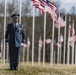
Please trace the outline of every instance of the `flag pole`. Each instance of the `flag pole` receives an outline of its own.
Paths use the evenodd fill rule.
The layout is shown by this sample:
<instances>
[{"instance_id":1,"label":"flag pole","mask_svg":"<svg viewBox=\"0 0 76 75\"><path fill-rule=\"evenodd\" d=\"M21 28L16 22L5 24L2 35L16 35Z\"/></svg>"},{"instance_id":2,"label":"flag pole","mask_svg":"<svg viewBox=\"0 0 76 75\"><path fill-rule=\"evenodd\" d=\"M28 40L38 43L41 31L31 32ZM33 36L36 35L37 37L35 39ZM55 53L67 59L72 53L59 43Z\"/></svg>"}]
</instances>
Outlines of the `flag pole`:
<instances>
[{"instance_id":1,"label":"flag pole","mask_svg":"<svg viewBox=\"0 0 76 75\"><path fill-rule=\"evenodd\" d=\"M22 0L19 0L19 5L20 5L19 9L20 7L19 12L19 16L20 14L19 20L20 25L21 23L21 14L22 8L21 10L22 6ZM20 60L20 55L19 57L19 62ZM23 49L24 51L24 48Z\"/></svg>"},{"instance_id":2,"label":"flag pole","mask_svg":"<svg viewBox=\"0 0 76 75\"><path fill-rule=\"evenodd\" d=\"M68 44L67 49L67 64L69 64L69 59L70 55L69 57L70 53L70 47L69 42L70 34L70 30L68 30L69 34L68 35L68 39L67 46Z\"/></svg>"},{"instance_id":3,"label":"flag pole","mask_svg":"<svg viewBox=\"0 0 76 75\"><path fill-rule=\"evenodd\" d=\"M6 45L7 51L7 62L9 58L8 53L9 55L9 49L8 44Z\"/></svg>"},{"instance_id":4,"label":"flag pole","mask_svg":"<svg viewBox=\"0 0 76 75\"><path fill-rule=\"evenodd\" d=\"M25 47L23 45L23 63L24 65L25 57Z\"/></svg>"},{"instance_id":5,"label":"flag pole","mask_svg":"<svg viewBox=\"0 0 76 75\"><path fill-rule=\"evenodd\" d=\"M22 5L22 0L20 0L20 15L19 22L21 25L21 17Z\"/></svg>"},{"instance_id":6,"label":"flag pole","mask_svg":"<svg viewBox=\"0 0 76 75\"><path fill-rule=\"evenodd\" d=\"M76 64L76 42L75 44L75 66Z\"/></svg>"},{"instance_id":7,"label":"flag pole","mask_svg":"<svg viewBox=\"0 0 76 75\"><path fill-rule=\"evenodd\" d=\"M2 62L3 60L2 61L3 55L3 50L2 52L3 46L3 39L1 39L1 64L2 66Z\"/></svg>"},{"instance_id":8,"label":"flag pole","mask_svg":"<svg viewBox=\"0 0 76 75\"><path fill-rule=\"evenodd\" d=\"M27 47L27 64L28 66L29 58L29 47ZM29 42L29 38L28 36L27 43L28 45Z\"/></svg>"},{"instance_id":9,"label":"flag pole","mask_svg":"<svg viewBox=\"0 0 76 75\"><path fill-rule=\"evenodd\" d=\"M44 18L44 39L43 50L43 66L45 66L45 45L46 33L46 5L45 7Z\"/></svg>"},{"instance_id":10,"label":"flag pole","mask_svg":"<svg viewBox=\"0 0 76 75\"><path fill-rule=\"evenodd\" d=\"M62 61L62 37L63 35L61 33L60 38L60 45L61 45L60 49L59 53L60 51L60 65Z\"/></svg>"},{"instance_id":11,"label":"flag pole","mask_svg":"<svg viewBox=\"0 0 76 75\"><path fill-rule=\"evenodd\" d=\"M53 52L54 46L53 48L54 44L54 21L53 19L53 23L52 34L52 44L49 46L51 46L50 53L50 63L52 66L53 62Z\"/></svg>"},{"instance_id":12,"label":"flag pole","mask_svg":"<svg viewBox=\"0 0 76 75\"><path fill-rule=\"evenodd\" d=\"M69 59L70 55L69 57L70 53L70 47L69 43L70 33L70 29L68 29L68 39L67 46L68 44L67 49L67 64L69 64ZM69 16L69 18L69 23L71 20Z\"/></svg>"},{"instance_id":13,"label":"flag pole","mask_svg":"<svg viewBox=\"0 0 76 75\"><path fill-rule=\"evenodd\" d=\"M58 35L58 42L59 44L60 36L60 11L59 14L59 24ZM57 59L57 64L59 64L59 45L58 47L58 51L57 54L58 52Z\"/></svg>"},{"instance_id":14,"label":"flag pole","mask_svg":"<svg viewBox=\"0 0 76 75\"><path fill-rule=\"evenodd\" d=\"M4 53L3 58L3 63L5 66L5 37L6 25L6 0L5 0L5 4L4 13L4 51L3 55Z\"/></svg>"},{"instance_id":15,"label":"flag pole","mask_svg":"<svg viewBox=\"0 0 76 75\"><path fill-rule=\"evenodd\" d=\"M65 56L66 44L66 24L65 24L64 35L64 50L63 54L64 52L63 60L63 64L65 64ZM65 15L65 23L67 22L67 15Z\"/></svg>"},{"instance_id":16,"label":"flag pole","mask_svg":"<svg viewBox=\"0 0 76 75\"><path fill-rule=\"evenodd\" d=\"M41 48L38 43L39 48L38 49L38 65L40 65L40 63L41 57L40 59L41 55ZM41 35L40 38L39 40L41 40Z\"/></svg>"},{"instance_id":17,"label":"flag pole","mask_svg":"<svg viewBox=\"0 0 76 75\"><path fill-rule=\"evenodd\" d=\"M61 62L62 58L62 42L60 42L61 47L60 48L60 52L59 50L60 54L60 65L62 61Z\"/></svg>"},{"instance_id":18,"label":"flag pole","mask_svg":"<svg viewBox=\"0 0 76 75\"><path fill-rule=\"evenodd\" d=\"M34 64L34 36L35 24L35 7L33 5L33 18L32 31L32 67Z\"/></svg>"},{"instance_id":19,"label":"flag pole","mask_svg":"<svg viewBox=\"0 0 76 75\"><path fill-rule=\"evenodd\" d=\"M72 66L74 63L74 40L73 38L72 49ZM74 21L73 19L72 26L72 32L73 30L72 35L72 39L74 36Z\"/></svg>"}]
</instances>

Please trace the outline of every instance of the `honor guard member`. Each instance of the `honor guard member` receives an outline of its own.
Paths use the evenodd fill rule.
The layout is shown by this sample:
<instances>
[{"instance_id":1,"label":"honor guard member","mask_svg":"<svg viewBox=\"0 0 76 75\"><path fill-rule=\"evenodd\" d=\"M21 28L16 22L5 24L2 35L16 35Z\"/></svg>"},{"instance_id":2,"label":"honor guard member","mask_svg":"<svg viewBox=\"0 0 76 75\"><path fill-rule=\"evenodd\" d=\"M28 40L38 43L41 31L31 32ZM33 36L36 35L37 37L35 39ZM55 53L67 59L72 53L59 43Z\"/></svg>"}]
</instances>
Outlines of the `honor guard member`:
<instances>
[{"instance_id":1,"label":"honor guard member","mask_svg":"<svg viewBox=\"0 0 76 75\"><path fill-rule=\"evenodd\" d=\"M13 70L17 70L18 68L19 58L20 50L20 46L23 45L24 45L25 41L25 32L23 28L23 25L18 23L19 19L19 14L14 14L11 16L13 20L13 23L8 24L7 27L5 37L5 42L8 43L9 47L9 51L10 65L10 69Z\"/></svg>"}]
</instances>

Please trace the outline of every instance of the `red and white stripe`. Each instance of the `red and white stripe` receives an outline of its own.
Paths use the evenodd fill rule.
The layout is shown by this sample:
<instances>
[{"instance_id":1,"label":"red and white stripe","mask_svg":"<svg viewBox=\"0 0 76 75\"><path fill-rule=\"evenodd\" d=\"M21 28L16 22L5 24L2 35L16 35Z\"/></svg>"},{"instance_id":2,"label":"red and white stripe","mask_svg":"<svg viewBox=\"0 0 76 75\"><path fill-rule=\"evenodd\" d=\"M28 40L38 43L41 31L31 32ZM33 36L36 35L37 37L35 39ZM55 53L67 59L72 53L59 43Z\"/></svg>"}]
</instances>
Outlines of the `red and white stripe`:
<instances>
[{"instance_id":1,"label":"red and white stripe","mask_svg":"<svg viewBox=\"0 0 76 75\"><path fill-rule=\"evenodd\" d=\"M57 42L55 45L59 47L61 47L61 44Z\"/></svg>"},{"instance_id":2,"label":"red and white stripe","mask_svg":"<svg viewBox=\"0 0 76 75\"><path fill-rule=\"evenodd\" d=\"M55 23L55 27L57 28L61 27L59 28L62 28L66 26L66 23L63 19L63 17L58 17L58 21L56 22Z\"/></svg>"},{"instance_id":3,"label":"red and white stripe","mask_svg":"<svg viewBox=\"0 0 76 75\"><path fill-rule=\"evenodd\" d=\"M54 10L47 6L46 5L45 10L48 14L49 13L51 18L55 21L57 21L57 14Z\"/></svg>"},{"instance_id":4,"label":"red and white stripe","mask_svg":"<svg viewBox=\"0 0 76 75\"><path fill-rule=\"evenodd\" d=\"M57 11L57 8L52 2L48 1L47 3L49 6L51 8L56 11Z\"/></svg>"},{"instance_id":5,"label":"red and white stripe","mask_svg":"<svg viewBox=\"0 0 76 75\"><path fill-rule=\"evenodd\" d=\"M46 2L45 0L31 0L34 2L34 6L39 9L43 14L45 11L45 9L47 13L49 13L51 18L55 21L57 21L57 15L56 11L57 9L55 5L50 2Z\"/></svg>"},{"instance_id":6,"label":"red and white stripe","mask_svg":"<svg viewBox=\"0 0 76 75\"><path fill-rule=\"evenodd\" d=\"M45 40L46 44L50 44L51 43L51 39L47 39Z\"/></svg>"},{"instance_id":7,"label":"red and white stripe","mask_svg":"<svg viewBox=\"0 0 76 75\"><path fill-rule=\"evenodd\" d=\"M60 42L61 42L65 41L63 39L63 35L61 35L60 38Z\"/></svg>"},{"instance_id":8,"label":"red and white stripe","mask_svg":"<svg viewBox=\"0 0 76 75\"><path fill-rule=\"evenodd\" d=\"M39 47L42 47L43 45L43 41L41 40L39 40Z\"/></svg>"},{"instance_id":9,"label":"red and white stripe","mask_svg":"<svg viewBox=\"0 0 76 75\"><path fill-rule=\"evenodd\" d=\"M70 35L75 35L75 29L71 27L73 26L70 24L69 23L69 27Z\"/></svg>"}]
</instances>

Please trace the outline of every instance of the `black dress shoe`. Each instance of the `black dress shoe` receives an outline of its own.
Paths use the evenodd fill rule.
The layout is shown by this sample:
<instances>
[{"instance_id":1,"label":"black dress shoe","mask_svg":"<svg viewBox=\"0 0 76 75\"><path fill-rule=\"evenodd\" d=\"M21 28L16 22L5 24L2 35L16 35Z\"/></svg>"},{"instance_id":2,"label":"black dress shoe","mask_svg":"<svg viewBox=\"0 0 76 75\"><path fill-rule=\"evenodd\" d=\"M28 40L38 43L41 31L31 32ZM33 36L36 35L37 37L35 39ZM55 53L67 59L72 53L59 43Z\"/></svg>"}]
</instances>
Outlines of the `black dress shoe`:
<instances>
[{"instance_id":1,"label":"black dress shoe","mask_svg":"<svg viewBox=\"0 0 76 75\"><path fill-rule=\"evenodd\" d=\"M14 66L14 70L17 70L18 69L17 65L15 68Z\"/></svg>"},{"instance_id":2,"label":"black dress shoe","mask_svg":"<svg viewBox=\"0 0 76 75\"><path fill-rule=\"evenodd\" d=\"M11 67L10 70L14 70L14 67Z\"/></svg>"},{"instance_id":3,"label":"black dress shoe","mask_svg":"<svg viewBox=\"0 0 76 75\"><path fill-rule=\"evenodd\" d=\"M12 67L10 70L14 70Z\"/></svg>"}]
</instances>

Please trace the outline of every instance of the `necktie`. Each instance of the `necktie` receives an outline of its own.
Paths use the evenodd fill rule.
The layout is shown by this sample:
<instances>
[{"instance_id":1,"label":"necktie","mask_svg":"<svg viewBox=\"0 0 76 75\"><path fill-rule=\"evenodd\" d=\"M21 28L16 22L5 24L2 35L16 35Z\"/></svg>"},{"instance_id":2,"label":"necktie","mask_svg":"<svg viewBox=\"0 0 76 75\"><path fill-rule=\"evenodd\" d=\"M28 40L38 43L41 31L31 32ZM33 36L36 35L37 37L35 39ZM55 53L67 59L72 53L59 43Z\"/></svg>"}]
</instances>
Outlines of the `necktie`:
<instances>
[{"instance_id":1,"label":"necktie","mask_svg":"<svg viewBox=\"0 0 76 75\"><path fill-rule=\"evenodd\" d=\"M15 24L15 28L17 28L18 24L16 22Z\"/></svg>"},{"instance_id":2,"label":"necktie","mask_svg":"<svg viewBox=\"0 0 76 75\"><path fill-rule=\"evenodd\" d=\"M14 29L17 29L17 23L14 23Z\"/></svg>"},{"instance_id":3,"label":"necktie","mask_svg":"<svg viewBox=\"0 0 76 75\"><path fill-rule=\"evenodd\" d=\"M16 28L16 23L14 23L14 31Z\"/></svg>"}]
</instances>

